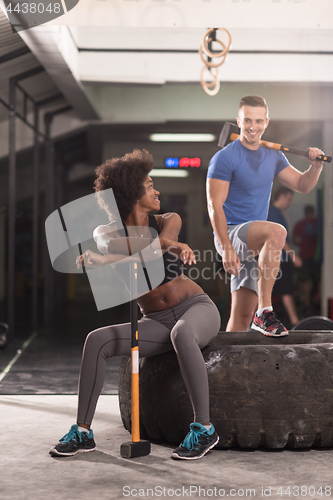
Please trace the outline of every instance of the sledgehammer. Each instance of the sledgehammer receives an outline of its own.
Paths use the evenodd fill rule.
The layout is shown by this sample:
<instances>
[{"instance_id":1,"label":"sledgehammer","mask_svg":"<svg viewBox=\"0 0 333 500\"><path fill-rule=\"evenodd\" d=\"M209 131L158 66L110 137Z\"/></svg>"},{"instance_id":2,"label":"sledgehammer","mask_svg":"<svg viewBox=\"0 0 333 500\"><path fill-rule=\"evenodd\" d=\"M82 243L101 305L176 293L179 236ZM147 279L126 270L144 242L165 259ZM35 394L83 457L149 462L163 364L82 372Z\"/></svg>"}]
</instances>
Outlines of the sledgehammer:
<instances>
[{"instance_id":1,"label":"sledgehammer","mask_svg":"<svg viewBox=\"0 0 333 500\"><path fill-rule=\"evenodd\" d=\"M136 263L130 261L130 284L131 300L130 304L131 326L131 404L132 408L131 417L131 429L132 441L121 444L120 453L123 458L134 458L149 455L151 450L151 445L149 441L145 440L140 440L139 411L139 358L138 335L138 321L137 302L136 298L137 294L137 277L138 271Z\"/></svg>"},{"instance_id":2,"label":"sledgehammer","mask_svg":"<svg viewBox=\"0 0 333 500\"><path fill-rule=\"evenodd\" d=\"M235 141L239 136L238 131L239 131L238 127L234 124L229 122L225 122L220 135L219 139L218 146L222 148L231 142ZM260 143L263 147L276 150L294 154L305 157L309 158L308 151L293 148L279 144L265 141L261 140ZM332 157L324 155L320 155L315 159L327 162L332 162Z\"/></svg>"}]
</instances>

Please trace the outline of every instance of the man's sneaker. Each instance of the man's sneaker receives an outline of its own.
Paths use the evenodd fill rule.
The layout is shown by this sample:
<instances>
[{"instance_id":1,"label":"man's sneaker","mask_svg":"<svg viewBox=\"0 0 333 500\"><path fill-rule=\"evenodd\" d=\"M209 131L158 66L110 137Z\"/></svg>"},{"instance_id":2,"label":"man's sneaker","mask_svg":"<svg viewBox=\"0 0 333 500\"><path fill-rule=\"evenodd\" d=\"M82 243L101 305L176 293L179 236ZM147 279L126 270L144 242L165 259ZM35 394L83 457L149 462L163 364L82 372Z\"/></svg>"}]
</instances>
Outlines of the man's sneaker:
<instances>
[{"instance_id":1,"label":"man's sneaker","mask_svg":"<svg viewBox=\"0 0 333 500\"><path fill-rule=\"evenodd\" d=\"M93 432L92 430L85 432L79 432L77 423L71 427L69 432L61 438L58 444L51 449L49 453L53 456L72 456L78 453L87 452L95 450L96 446L93 437Z\"/></svg>"},{"instance_id":2,"label":"man's sneaker","mask_svg":"<svg viewBox=\"0 0 333 500\"><path fill-rule=\"evenodd\" d=\"M204 426L196 422L190 424L190 431L178 448L173 451L171 455L173 459L193 460L202 458L204 455L218 443L219 438L212 423L209 432Z\"/></svg>"},{"instance_id":3,"label":"man's sneaker","mask_svg":"<svg viewBox=\"0 0 333 500\"><path fill-rule=\"evenodd\" d=\"M253 321L251 325L251 329L259 331L264 335L274 337L280 337L288 335L288 331L280 321L274 311L264 310L260 316L254 315Z\"/></svg>"}]
</instances>

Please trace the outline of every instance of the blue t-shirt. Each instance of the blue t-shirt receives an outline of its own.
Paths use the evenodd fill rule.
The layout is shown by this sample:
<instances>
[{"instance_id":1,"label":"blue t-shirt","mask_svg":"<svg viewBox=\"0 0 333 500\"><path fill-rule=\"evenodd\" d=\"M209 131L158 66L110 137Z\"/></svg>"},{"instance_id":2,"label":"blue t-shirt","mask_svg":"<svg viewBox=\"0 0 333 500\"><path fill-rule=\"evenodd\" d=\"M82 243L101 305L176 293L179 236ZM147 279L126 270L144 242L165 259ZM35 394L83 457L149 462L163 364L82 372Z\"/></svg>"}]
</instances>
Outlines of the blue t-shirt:
<instances>
[{"instance_id":1,"label":"blue t-shirt","mask_svg":"<svg viewBox=\"0 0 333 500\"><path fill-rule=\"evenodd\" d=\"M228 224L240 224L246 222L257 220L267 220L270 199L273 181L276 176L285 168L289 165L289 162L282 152L265 148L260 145L258 150L251 150L242 145L239 138L215 154L210 162L207 175L207 179L213 178L230 182L228 195L223 207Z\"/></svg>"}]
</instances>

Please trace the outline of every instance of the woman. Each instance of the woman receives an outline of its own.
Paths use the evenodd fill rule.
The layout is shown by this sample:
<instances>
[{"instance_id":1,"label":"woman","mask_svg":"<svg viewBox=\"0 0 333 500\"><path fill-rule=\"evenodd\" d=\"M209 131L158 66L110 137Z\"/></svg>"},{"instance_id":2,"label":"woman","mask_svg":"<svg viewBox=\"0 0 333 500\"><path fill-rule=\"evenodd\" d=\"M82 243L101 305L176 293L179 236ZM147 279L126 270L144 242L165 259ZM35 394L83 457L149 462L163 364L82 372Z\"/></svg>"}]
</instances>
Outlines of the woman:
<instances>
[{"instance_id":1,"label":"woman","mask_svg":"<svg viewBox=\"0 0 333 500\"><path fill-rule=\"evenodd\" d=\"M218 443L219 439L209 417L209 397L207 372L201 351L219 331L220 317L216 306L197 284L182 274L178 262L178 258L189 264L196 263L194 254L188 245L178 242L178 235L181 228L181 219L175 212L161 215L150 215L160 209L159 192L154 189L152 180L148 175L153 167L152 156L146 151L134 150L131 154L109 160L96 169L95 189L100 195L100 203L107 212L111 222L110 226L100 226L93 233L98 248L106 255L99 255L89 251L77 258L77 265L95 267L123 259L128 247L125 238L114 238L112 209L101 199L105 190L111 188L127 235L127 227L136 228L152 228L158 231L165 270L165 278L159 286L137 299L143 316L138 322L140 356L145 357L175 350L183 377L190 397L194 413L194 423L190 424L190 431L178 448L170 456L176 459L199 459ZM55 447L50 450L50 455L69 456L96 449L93 434L90 426L105 378L106 358L113 356L129 356L131 347L131 332L130 323L99 328L88 335L85 343L80 374L77 422Z\"/></svg>"}]
</instances>

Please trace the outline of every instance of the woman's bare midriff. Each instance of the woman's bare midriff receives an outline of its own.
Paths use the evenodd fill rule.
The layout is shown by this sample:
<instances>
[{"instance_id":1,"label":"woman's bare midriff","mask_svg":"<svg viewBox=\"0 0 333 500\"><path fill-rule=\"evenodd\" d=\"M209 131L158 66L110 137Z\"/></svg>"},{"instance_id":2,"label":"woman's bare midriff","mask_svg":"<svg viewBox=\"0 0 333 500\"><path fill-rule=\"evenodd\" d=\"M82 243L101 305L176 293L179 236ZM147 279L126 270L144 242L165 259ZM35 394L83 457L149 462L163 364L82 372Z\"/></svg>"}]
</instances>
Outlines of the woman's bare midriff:
<instances>
[{"instance_id":1,"label":"woman's bare midriff","mask_svg":"<svg viewBox=\"0 0 333 500\"><path fill-rule=\"evenodd\" d=\"M143 315L144 314L166 310L174 307L180 304L190 297L197 294L204 293L203 289L196 283L184 275L183 274L159 287L140 297L137 302Z\"/></svg>"}]
</instances>

